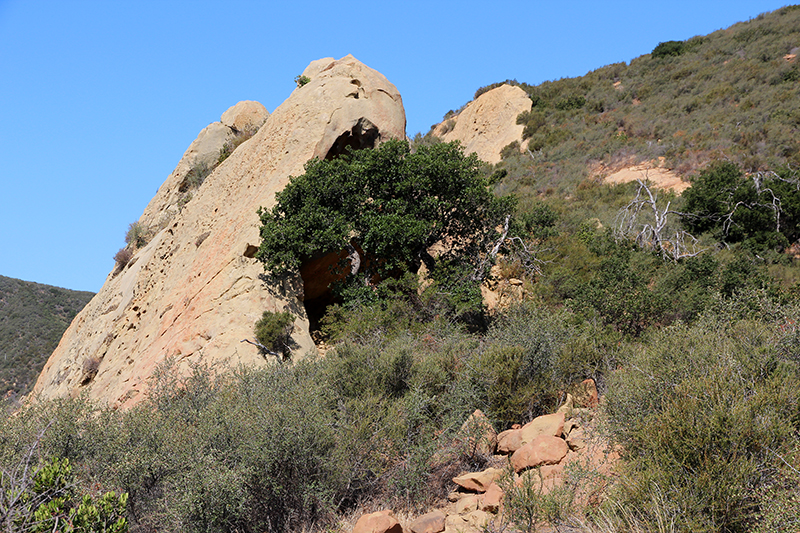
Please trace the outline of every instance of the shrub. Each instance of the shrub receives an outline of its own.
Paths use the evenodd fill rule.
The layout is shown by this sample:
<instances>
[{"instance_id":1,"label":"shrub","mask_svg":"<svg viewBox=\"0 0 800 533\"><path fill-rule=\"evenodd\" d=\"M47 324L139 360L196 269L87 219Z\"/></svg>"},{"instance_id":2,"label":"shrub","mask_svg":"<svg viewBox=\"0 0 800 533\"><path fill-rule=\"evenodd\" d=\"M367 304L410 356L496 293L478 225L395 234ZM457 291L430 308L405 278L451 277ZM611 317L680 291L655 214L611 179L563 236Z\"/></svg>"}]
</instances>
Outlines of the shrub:
<instances>
[{"instance_id":1,"label":"shrub","mask_svg":"<svg viewBox=\"0 0 800 533\"><path fill-rule=\"evenodd\" d=\"M218 159L216 164L218 165L225 161L238 147L253 136L257 131L257 129L249 131L238 131L234 130L234 135L232 139L224 144L220 151Z\"/></svg>"},{"instance_id":2,"label":"shrub","mask_svg":"<svg viewBox=\"0 0 800 533\"><path fill-rule=\"evenodd\" d=\"M480 88L474 93L473 100L477 99L481 95L491 90L506 84L514 86L519 86L520 84L515 80L510 80L508 79L503 82L496 82Z\"/></svg>"},{"instance_id":3,"label":"shrub","mask_svg":"<svg viewBox=\"0 0 800 533\"><path fill-rule=\"evenodd\" d=\"M133 252L127 247L122 247L114 256L114 260L117 266L117 270L119 271L125 268L130 261L133 256Z\"/></svg>"},{"instance_id":4,"label":"shrub","mask_svg":"<svg viewBox=\"0 0 800 533\"><path fill-rule=\"evenodd\" d=\"M454 129L456 124L456 120L451 118L452 119L449 119L445 120L440 132L443 135L445 135Z\"/></svg>"},{"instance_id":5,"label":"shrub","mask_svg":"<svg viewBox=\"0 0 800 533\"><path fill-rule=\"evenodd\" d=\"M298 88L302 87L311 81L310 78L304 75L297 75L294 80Z\"/></svg>"},{"instance_id":6,"label":"shrub","mask_svg":"<svg viewBox=\"0 0 800 533\"><path fill-rule=\"evenodd\" d=\"M678 529L696 531L748 531L759 503L752 490L770 481L771 473L782 464L774 453L783 454L794 445L794 434L800 427L800 368L796 362L785 358L777 348L785 334L767 322L741 320L735 321L719 316L707 318L693 326L677 325L655 332L646 344L635 348L626 364L610 378L607 399L612 433L625 451L628 480L627 504L644 510L655 517L658 511L651 506L651 494L658 491L678 507Z\"/></svg>"},{"instance_id":7,"label":"shrub","mask_svg":"<svg viewBox=\"0 0 800 533\"><path fill-rule=\"evenodd\" d=\"M137 221L130 224L125 237L125 241L128 246L133 248L134 250L142 247L146 245L149 238L149 229Z\"/></svg>"},{"instance_id":8,"label":"shrub","mask_svg":"<svg viewBox=\"0 0 800 533\"><path fill-rule=\"evenodd\" d=\"M85 385L92 381L97 374L101 360L98 356L92 356L86 358L83 362L81 369L82 374L80 381L81 385Z\"/></svg>"},{"instance_id":9,"label":"shrub","mask_svg":"<svg viewBox=\"0 0 800 533\"><path fill-rule=\"evenodd\" d=\"M290 353L291 335L294 328L294 324L295 316L288 311L276 312L264 311L262 317L255 325L255 336L258 342L269 350L281 354L285 358Z\"/></svg>"},{"instance_id":10,"label":"shrub","mask_svg":"<svg viewBox=\"0 0 800 533\"><path fill-rule=\"evenodd\" d=\"M347 151L342 157L331 160L311 160L304 175L294 178L276 195L277 204L270 209L260 209L262 241L256 256L273 275L280 276L296 270L311 257L347 251L351 265L345 260L338 265L340 273L347 276L340 295L354 302L370 302L380 291L392 288L377 280L400 280L408 273L416 273L424 262L434 278L447 285L458 315L469 311L487 264L481 253L498 238L497 227L515 203L511 197L498 198L489 189L476 155L465 156L458 142L418 146L413 154L407 141L390 140L374 150ZM434 259L427 250L438 242L448 242L448 249Z\"/></svg>"},{"instance_id":11,"label":"shrub","mask_svg":"<svg viewBox=\"0 0 800 533\"><path fill-rule=\"evenodd\" d=\"M539 131L539 129L546 125L547 122L544 113L533 110L529 112L523 112L517 117L516 122L518 124L524 125L523 132L523 140L530 138Z\"/></svg>"},{"instance_id":12,"label":"shrub","mask_svg":"<svg viewBox=\"0 0 800 533\"><path fill-rule=\"evenodd\" d=\"M574 295L576 311L594 310L605 324L613 325L618 331L628 335L639 335L649 327L660 322L666 318L668 310L668 299L671 295L667 294L651 284L655 268L659 263L655 256L645 252L635 252L624 244L619 246L611 244L608 250L595 250L600 256L600 261L592 278L585 283L579 284Z\"/></svg>"},{"instance_id":13,"label":"shrub","mask_svg":"<svg viewBox=\"0 0 800 533\"><path fill-rule=\"evenodd\" d=\"M507 471L504 476L500 478L499 484L503 491L504 495L503 499L505 514L519 532L532 533L537 530L537 525L542 523L557 524L565 518L574 498L574 489L565 484L548 490L545 486L539 467L522 473L516 482L513 471Z\"/></svg>"},{"instance_id":14,"label":"shrub","mask_svg":"<svg viewBox=\"0 0 800 533\"><path fill-rule=\"evenodd\" d=\"M201 162L196 162L188 173L181 188L181 192L184 192L189 189L195 189L200 187L208 176L212 172L215 167L210 167L206 164Z\"/></svg>"},{"instance_id":15,"label":"shrub","mask_svg":"<svg viewBox=\"0 0 800 533\"><path fill-rule=\"evenodd\" d=\"M721 242L742 243L743 247L759 252L772 249L781 249L800 237L798 226L800 219L800 188L796 174L787 170L780 173L768 173L748 178L733 162L717 162L704 169L693 181L692 187L684 193L686 214L683 223L693 231L711 231Z\"/></svg>"},{"instance_id":16,"label":"shrub","mask_svg":"<svg viewBox=\"0 0 800 533\"><path fill-rule=\"evenodd\" d=\"M579 109L583 107L586 103L586 97L579 95L571 95L567 97L560 100L555 103L555 108L559 110L568 110Z\"/></svg>"},{"instance_id":17,"label":"shrub","mask_svg":"<svg viewBox=\"0 0 800 533\"><path fill-rule=\"evenodd\" d=\"M565 313L555 313L537 308L536 304L529 302L511 308L492 325L488 334L488 348L477 357L475 371L470 377L482 394L487 406L487 414L504 428L549 412L559 405L561 391L568 383L563 382L563 378L569 371L559 366L561 352L571 334L570 328L565 325L569 315Z\"/></svg>"},{"instance_id":18,"label":"shrub","mask_svg":"<svg viewBox=\"0 0 800 533\"><path fill-rule=\"evenodd\" d=\"M500 153L501 159L506 159L514 156L519 154L521 149L519 141L514 141L510 143L503 148Z\"/></svg>"},{"instance_id":19,"label":"shrub","mask_svg":"<svg viewBox=\"0 0 800 533\"><path fill-rule=\"evenodd\" d=\"M669 41L665 42L660 42L653 50L650 55L654 58L661 58L680 55L684 52L685 44L683 41Z\"/></svg>"},{"instance_id":20,"label":"shrub","mask_svg":"<svg viewBox=\"0 0 800 533\"><path fill-rule=\"evenodd\" d=\"M558 232L555 227L559 217L558 213L551 207L547 204L542 202L537 202L528 206L524 209L519 209L517 215L513 220L513 233L527 237L532 237L536 239L545 239L556 236Z\"/></svg>"},{"instance_id":21,"label":"shrub","mask_svg":"<svg viewBox=\"0 0 800 533\"><path fill-rule=\"evenodd\" d=\"M11 476L4 474L0 480L0 509L2 513L0 518L8 531L43 533L54 531L73 533L92 531L108 533L128 533L128 524L125 517L128 494L121 494L118 498L114 492L105 493L97 502L88 494L80 495L76 488L72 466L69 460L54 458L28 471L33 465L27 463L32 458L28 455L22 458L23 464L18 464Z\"/></svg>"}]
</instances>

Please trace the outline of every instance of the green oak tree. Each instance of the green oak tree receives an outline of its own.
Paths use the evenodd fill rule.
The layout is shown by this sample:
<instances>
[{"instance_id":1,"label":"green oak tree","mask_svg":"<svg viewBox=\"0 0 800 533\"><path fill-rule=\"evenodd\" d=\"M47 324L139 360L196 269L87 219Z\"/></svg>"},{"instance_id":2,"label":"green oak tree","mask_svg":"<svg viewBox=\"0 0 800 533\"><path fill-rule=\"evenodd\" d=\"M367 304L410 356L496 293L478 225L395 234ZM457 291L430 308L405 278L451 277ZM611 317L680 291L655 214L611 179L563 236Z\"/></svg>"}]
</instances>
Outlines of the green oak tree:
<instances>
[{"instance_id":1,"label":"green oak tree","mask_svg":"<svg viewBox=\"0 0 800 533\"><path fill-rule=\"evenodd\" d=\"M441 264L451 274L454 262L474 280L481 279L487 245L496 240L514 206L513 198L494 196L476 155L465 155L458 143L442 143L420 147L413 154L407 141L390 140L371 150L349 151L337 159L308 161L303 175L291 178L285 189L276 195L276 204L270 209L260 209L262 243L256 256L272 274L280 275L297 271L304 261L333 252L347 251L350 261L339 266L352 278L360 278L367 286L379 279L398 278L407 272L415 273L424 262L431 273ZM438 242L443 250L434 260L429 249Z\"/></svg>"},{"instance_id":2,"label":"green oak tree","mask_svg":"<svg viewBox=\"0 0 800 533\"><path fill-rule=\"evenodd\" d=\"M692 185L683 195L685 203L684 223L691 232L710 232L719 240L726 243L742 243L748 248L758 251L773 248L780 249L800 239L800 183L796 173L787 168L777 172L758 173L748 176L734 163L725 161L714 163L704 170L693 180Z\"/></svg>"}]
</instances>

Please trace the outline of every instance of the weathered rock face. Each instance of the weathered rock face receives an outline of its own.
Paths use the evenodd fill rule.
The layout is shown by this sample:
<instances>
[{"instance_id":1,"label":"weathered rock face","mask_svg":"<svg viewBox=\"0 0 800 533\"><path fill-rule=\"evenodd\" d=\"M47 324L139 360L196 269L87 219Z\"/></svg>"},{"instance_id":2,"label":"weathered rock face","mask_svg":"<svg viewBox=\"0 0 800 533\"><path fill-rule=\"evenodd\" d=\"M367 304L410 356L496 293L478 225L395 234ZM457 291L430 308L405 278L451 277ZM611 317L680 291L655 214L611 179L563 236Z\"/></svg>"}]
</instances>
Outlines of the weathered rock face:
<instances>
[{"instance_id":1,"label":"weathered rock face","mask_svg":"<svg viewBox=\"0 0 800 533\"><path fill-rule=\"evenodd\" d=\"M502 85L483 94L465 107L458 115L447 120L437 126L433 133L447 142L458 140L465 146L465 153L476 152L479 158L493 164L500 162L500 153L503 148L514 141L521 141L524 126L516 124L517 116L524 111L531 111L532 102L521 88L509 85Z\"/></svg>"},{"instance_id":2,"label":"weathered rock face","mask_svg":"<svg viewBox=\"0 0 800 533\"><path fill-rule=\"evenodd\" d=\"M186 151L174 170L162 185L156 195L147 206L139 222L149 228L165 224L177 214L181 206L181 198L186 198L189 193L187 181L191 172L203 169L211 169L216 165L222 150L236 141L238 136L251 136L265 123L270 114L261 103L250 101L242 101L228 109L221 117L221 121L212 123L202 130Z\"/></svg>"},{"instance_id":3,"label":"weathered rock face","mask_svg":"<svg viewBox=\"0 0 800 533\"><path fill-rule=\"evenodd\" d=\"M181 172L208 137L213 136L217 147L221 138L207 132L198 138L148 206L139 221L155 233L149 243L137 251L126 267L109 275L102 289L75 319L43 369L33 393L47 399L88 390L89 397L125 407L142 400L152 370L168 356L175 357L179 370L186 370L191 363L202 362L217 368L269 364L255 347L240 341L253 337L253 326L264 311L290 310L297 318L293 335L295 358L314 350L303 305L302 282L299 278L272 286L263 275L263 267L252 257L259 242L258 206L272 207L276 193L286 185L290 176L302 174L304 162L315 156L332 156L345 145L364 147L391 138L402 138L405 134L405 116L399 92L380 74L350 56L337 60L330 58L316 61L304 72L312 81L295 91L268 119L253 137L243 143L190 194L180 192ZM242 102L224 114L222 123L211 129L248 127L261 121L260 104ZM97 374L90 380L82 379L84 362L98 359Z\"/></svg>"}]
</instances>

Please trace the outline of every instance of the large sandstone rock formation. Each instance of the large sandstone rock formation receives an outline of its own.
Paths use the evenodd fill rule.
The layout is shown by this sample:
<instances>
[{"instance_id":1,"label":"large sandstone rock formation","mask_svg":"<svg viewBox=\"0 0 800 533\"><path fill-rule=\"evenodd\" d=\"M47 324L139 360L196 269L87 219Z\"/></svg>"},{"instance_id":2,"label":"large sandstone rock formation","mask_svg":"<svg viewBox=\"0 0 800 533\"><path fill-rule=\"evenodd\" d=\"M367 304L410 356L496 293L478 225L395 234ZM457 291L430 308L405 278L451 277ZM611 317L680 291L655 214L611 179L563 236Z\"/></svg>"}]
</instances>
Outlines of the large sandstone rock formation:
<instances>
[{"instance_id":1,"label":"large sandstone rock formation","mask_svg":"<svg viewBox=\"0 0 800 533\"><path fill-rule=\"evenodd\" d=\"M216 367L268 364L256 347L240 341L253 337L253 326L264 311L290 310L297 318L292 338L296 358L315 349L309 334L300 280L288 280L279 286L271 285L264 276L262 265L253 258L259 239L258 207L273 205L275 193L285 186L290 176L302 174L304 163L312 157L333 157L347 146L366 147L390 138L405 137L405 116L400 93L385 77L350 56L337 60L329 58L312 62L303 74L312 80L294 92L270 117L259 103L239 103L224 114L221 121L203 131L143 213L140 222L154 233L148 244L137 251L127 266L110 274L101 290L75 319L43 369L33 393L45 399L88 391L89 397L125 407L142 399L153 369L167 357L174 357L180 370L187 370L191 363L204 363ZM242 144L192 191L180 190L187 173L199 159L217 156L229 133L256 127L266 120L256 134Z\"/></svg>"},{"instance_id":2,"label":"large sandstone rock formation","mask_svg":"<svg viewBox=\"0 0 800 533\"><path fill-rule=\"evenodd\" d=\"M222 116L220 121L212 123L202 130L186 151L174 170L162 185L156 195L147 206L139 222L148 227L156 227L165 223L175 215L181 206L180 200L190 193L187 181L191 172L200 168L211 169L217 163L221 152L226 146L237 141L237 137L252 136L266 121L270 114L260 102L242 101L228 109Z\"/></svg>"},{"instance_id":3,"label":"large sandstone rock formation","mask_svg":"<svg viewBox=\"0 0 800 533\"><path fill-rule=\"evenodd\" d=\"M469 104L457 115L441 123L434 129L433 134L448 142L459 140L465 148L465 153L476 152L479 158L493 164L500 162L501 158L500 153L503 148L515 141L522 142L522 134L524 126L516 124L517 116L524 111L530 111L533 102L520 87L504 84L481 95Z\"/></svg>"}]
</instances>

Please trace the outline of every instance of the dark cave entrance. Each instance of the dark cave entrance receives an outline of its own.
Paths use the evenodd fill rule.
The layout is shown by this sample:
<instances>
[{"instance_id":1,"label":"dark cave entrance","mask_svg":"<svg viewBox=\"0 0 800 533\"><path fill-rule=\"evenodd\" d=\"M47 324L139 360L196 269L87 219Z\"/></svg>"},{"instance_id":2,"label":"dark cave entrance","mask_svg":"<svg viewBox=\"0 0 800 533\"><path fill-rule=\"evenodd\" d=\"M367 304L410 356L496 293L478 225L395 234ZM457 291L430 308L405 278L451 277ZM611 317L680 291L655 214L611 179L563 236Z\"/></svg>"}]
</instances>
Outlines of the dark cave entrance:
<instances>
[{"instance_id":1,"label":"dark cave entrance","mask_svg":"<svg viewBox=\"0 0 800 533\"><path fill-rule=\"evenodd\" d=\"M331 284L345 279L347 271L339 267L347 260L348 254L346 250L318 256L307 261L299 268L303 284L304 305L309 322L309 329L316 342L321 321L330 305L341 302L334 295L330 288Z\"/></svg>"},{"instance_id":2,"label":"dark cave entrance","mask_svg":"<svg viewBox=\"0 0 800 533\"><path fill-rule=\"evenodd\" d=\"M348 147L353 150L358 150L367 148L371 149L375 147L380 134L378 128L372 122L365 118L360 118L351 129L342 133L334 142L326 154L325 159L330 160L334 159L344 153Z\"/></svg>"}]
</instances>

